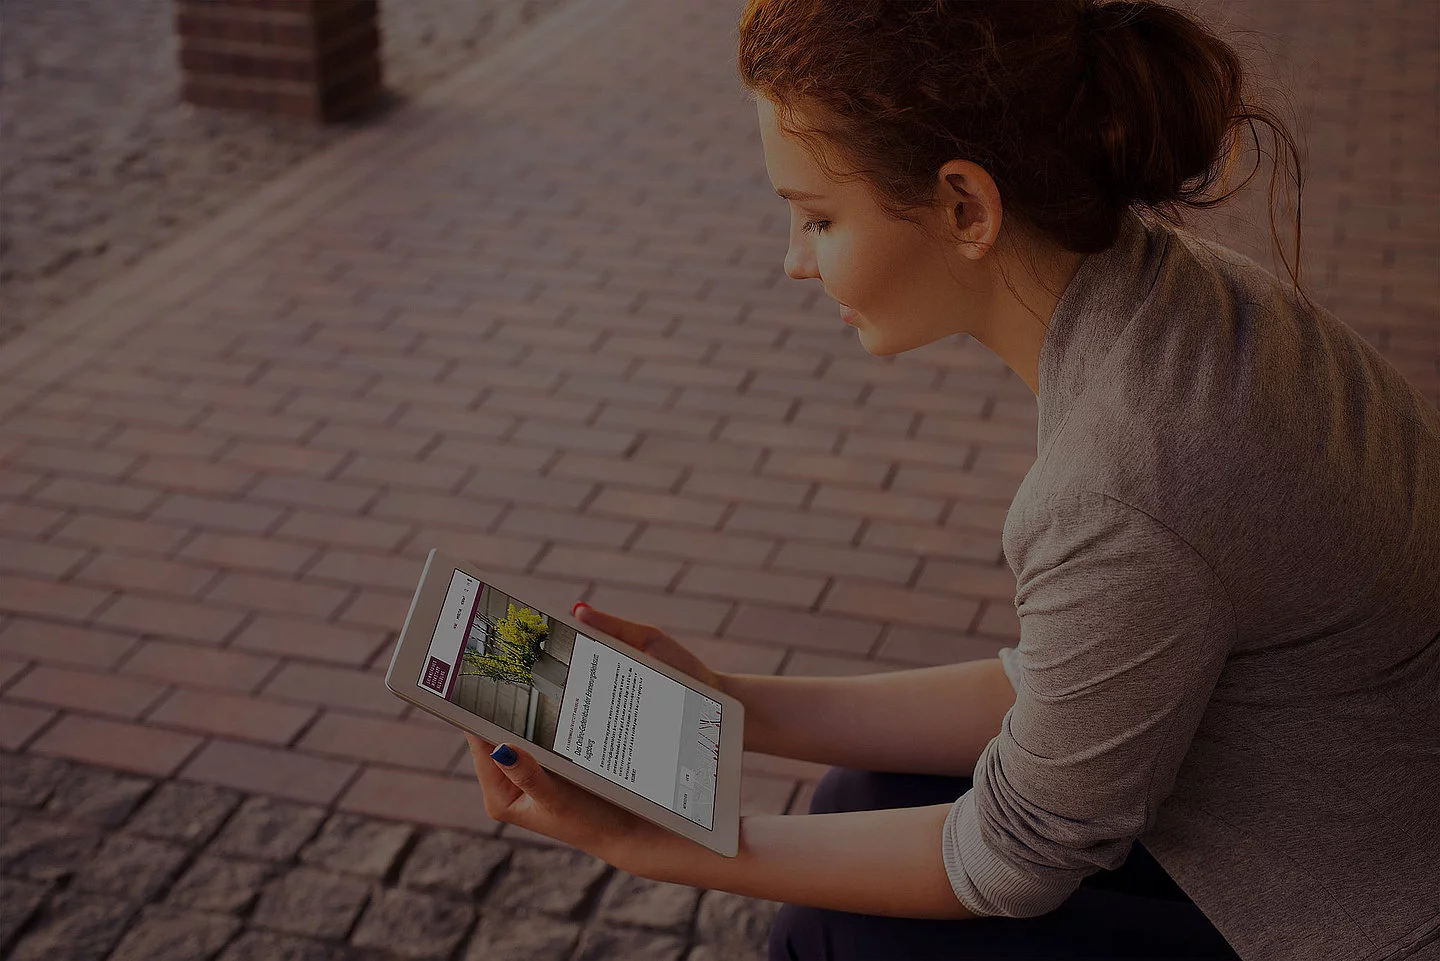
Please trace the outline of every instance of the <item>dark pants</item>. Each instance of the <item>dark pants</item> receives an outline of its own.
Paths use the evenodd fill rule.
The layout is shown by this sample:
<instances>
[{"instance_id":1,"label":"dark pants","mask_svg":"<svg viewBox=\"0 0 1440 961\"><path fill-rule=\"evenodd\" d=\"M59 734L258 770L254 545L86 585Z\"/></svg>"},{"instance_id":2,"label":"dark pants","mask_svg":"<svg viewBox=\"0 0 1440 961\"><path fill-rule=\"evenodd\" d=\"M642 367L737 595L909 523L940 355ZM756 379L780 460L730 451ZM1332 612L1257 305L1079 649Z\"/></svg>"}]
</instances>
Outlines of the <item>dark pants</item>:
<instances>
[{"instance_id":1,"label":"dark pants","mask_svg":"<svg viewBox=\"0 0 1440 961\"><path fill-rule=\"evenodd\" d=\"M1206 959L1238 961L1238 957L1214 927L1144 848L1136 841L1126 861L1117 870L1094 873L1054 912L1031 918L989 917L965 920L906 919L856 914L786 904L778 913L770 934L770 961L962 961L1110 959ZM953 802L971 787L971 779L920 775L888 774L834 768L820 781L811 804L811 814L893 808Z\"/></svg>"}]
</instances>

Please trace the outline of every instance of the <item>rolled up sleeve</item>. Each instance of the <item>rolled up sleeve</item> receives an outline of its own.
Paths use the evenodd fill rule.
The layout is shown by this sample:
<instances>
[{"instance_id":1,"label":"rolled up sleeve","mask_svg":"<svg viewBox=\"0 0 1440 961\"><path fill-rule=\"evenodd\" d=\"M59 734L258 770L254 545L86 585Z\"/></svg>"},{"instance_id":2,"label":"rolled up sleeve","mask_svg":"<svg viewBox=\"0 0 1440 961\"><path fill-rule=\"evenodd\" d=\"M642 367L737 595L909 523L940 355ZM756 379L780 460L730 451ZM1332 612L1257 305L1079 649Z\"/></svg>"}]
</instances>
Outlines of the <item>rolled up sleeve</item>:
<instances>
[{"instance_id":1,"label":"rolled up sleeve","mask_svg":"<svg viewBox=\"0 0 1440 961\"><path fill-rule=\"evenodd\" d=\"M1205 560L1185 541L1149 515L1102 493L1072 492L1050 498L1015 520L1015 536L1006 549L1016 573L1020 642L1005 660L1017 700L977 763L972 789L956 801L943 826L943 858L956 897L980 916L1030 917L1050 912L1064 902L1090 873L1120 866L1168 796L1234 642L1234 617L1227 594Z\"/></svg>"}]
</instances>

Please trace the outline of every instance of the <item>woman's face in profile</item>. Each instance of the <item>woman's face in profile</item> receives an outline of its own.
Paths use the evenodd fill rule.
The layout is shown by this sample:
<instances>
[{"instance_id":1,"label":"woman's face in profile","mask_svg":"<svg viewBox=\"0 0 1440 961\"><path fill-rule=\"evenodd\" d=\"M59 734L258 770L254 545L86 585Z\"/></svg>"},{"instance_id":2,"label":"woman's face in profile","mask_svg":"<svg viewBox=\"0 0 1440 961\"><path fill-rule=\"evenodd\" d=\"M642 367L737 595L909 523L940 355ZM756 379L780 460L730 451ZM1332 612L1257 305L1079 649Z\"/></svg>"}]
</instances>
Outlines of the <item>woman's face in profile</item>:
<instances>
[{"instance_id":1,"label":"woman's face in profile","mask_svg":"<svg viewBox=\"0 0 1440 961\"><path fill-rule=\"evenodd\" d=\"M799 142L781 133L773 103L761 96L756 101L767 173L777 193L790 193L791 226L784 270L791 279L819 279L829 297L854 310L845 317L857 330L863 347L879 357L912 349L967 330L965 294L954 276L966 266L952 252L913 224L891 218L877 206L861 182L838 183L830 179ZM836 323L842 322L838 308Z\"/></svg>"}]
</instances>

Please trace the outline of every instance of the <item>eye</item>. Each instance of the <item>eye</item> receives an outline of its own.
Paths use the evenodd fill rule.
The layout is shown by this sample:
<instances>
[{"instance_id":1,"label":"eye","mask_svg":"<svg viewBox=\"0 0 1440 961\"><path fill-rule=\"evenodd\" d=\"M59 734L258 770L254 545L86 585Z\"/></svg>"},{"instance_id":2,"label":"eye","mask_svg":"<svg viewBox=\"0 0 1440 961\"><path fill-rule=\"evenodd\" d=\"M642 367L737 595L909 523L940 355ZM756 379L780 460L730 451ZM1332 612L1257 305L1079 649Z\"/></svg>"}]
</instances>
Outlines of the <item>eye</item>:
<instances>
[{"instance_id":1,"label":"eye","mask_svg":"<svg viewBox=\"0 0 1440 961\"><path fill-rule=\"evenodd\" d=\"M803 225L802 230L813 232L817 234L822 233L827 229L831 222L822 220L823 221L810 221Z\"/></svg>"}]
</instances>

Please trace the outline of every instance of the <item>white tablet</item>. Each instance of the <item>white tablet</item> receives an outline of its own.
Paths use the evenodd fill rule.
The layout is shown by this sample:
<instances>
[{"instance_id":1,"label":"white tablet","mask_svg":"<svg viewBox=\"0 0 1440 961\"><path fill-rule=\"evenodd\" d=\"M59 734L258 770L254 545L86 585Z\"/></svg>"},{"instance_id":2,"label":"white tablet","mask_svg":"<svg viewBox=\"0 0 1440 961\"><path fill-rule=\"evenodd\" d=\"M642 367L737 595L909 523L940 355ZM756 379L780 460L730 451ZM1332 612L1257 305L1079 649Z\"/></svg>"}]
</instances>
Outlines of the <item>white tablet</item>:
<instances>
[{"instance_id":1,"label":"white tablet","mask_svg":"<svg viewBox=\"0 0 1440 961\"><path fill-rule=\"evenodd\" d=\"M438 717L495 743L506 741L526 747L546 769L658 825L732 858L738 849L743 707L736 699L562 613L540 609L505 590L502 577L431 550L384 681L391 692Z\"/></svg>"}]
</instances>

